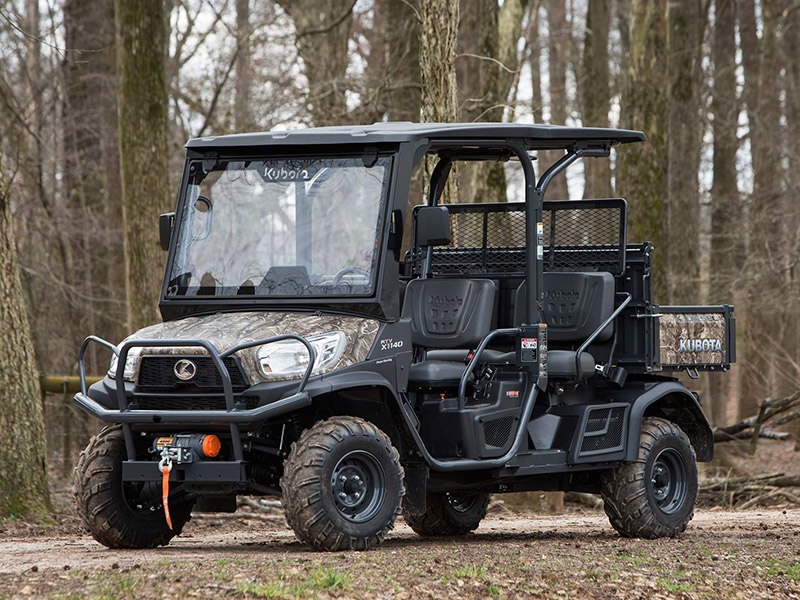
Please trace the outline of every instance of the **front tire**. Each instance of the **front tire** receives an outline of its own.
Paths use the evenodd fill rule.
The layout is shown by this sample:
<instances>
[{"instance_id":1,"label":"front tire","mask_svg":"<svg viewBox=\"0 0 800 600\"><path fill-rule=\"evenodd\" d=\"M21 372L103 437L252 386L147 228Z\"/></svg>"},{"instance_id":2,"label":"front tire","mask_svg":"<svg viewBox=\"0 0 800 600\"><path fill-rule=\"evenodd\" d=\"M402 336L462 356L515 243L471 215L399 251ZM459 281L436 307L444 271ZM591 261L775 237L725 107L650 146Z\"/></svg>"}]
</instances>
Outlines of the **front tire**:
<instances>
[{"instance_id":1,"label":"front tire","mask_svg":"<svg viewBox=\"0 0 800 600\"><path fill-rule=\"evenodd\" d=\"M698 472L695 452L686 434L675 424L662 418L648 417L642 421L638 461L630 463L624 463L603 476L601 496L611 524L622 536L651 539L675 536L683 532L692 518L698 492Z\"/></svg>"},{"instance_id":2,"label":"front tire","mask_svg":"<svg viewBox=\"0 0 800 600\"><path fill-rule=\"evenodd\" d=\"M488 493L479 492L475 493L441 493L429 494L426 500L426 511L420 515L405 514L405 519L408 524L417 534L425 537L434 536L454 536L465 535L474 530L478 527L482 519L486 516L490 497Z\"/></svg>"},{"instance_id":3,"label":"front tire","mask_svg":"<svg viewBox=\"0 0 800 600\"><path fill-rule=\"evenodd\" d=\"M122 463L127 457L123 433L120 426L112 426L104 429L91 439L87 447L81 454L74 472L73 493L78 513L86 527L96 541L112 549L133 549L152 548L168 544L171 539L180 533L190 518L193 501L185 498L170 501L170 512L174 529L170 530L166 522L161 501L161 483L122 482Z\"/></svg>"},{"instance_id":4,"label":"front tire","mask_svg":"<svg viewBox=\"0 0 800 600\"><path fill-rule=\"evenodd\" d=\"M293 446L284 466L284 473L281 479L282 500L287 521L299 539L319 550L365 550L378 545L393 526L400 509L403 493L403 473L398 453L385 433L371 423L357 417L335 417L317 423L302 434Z\"/></svg>"}]
</instances>

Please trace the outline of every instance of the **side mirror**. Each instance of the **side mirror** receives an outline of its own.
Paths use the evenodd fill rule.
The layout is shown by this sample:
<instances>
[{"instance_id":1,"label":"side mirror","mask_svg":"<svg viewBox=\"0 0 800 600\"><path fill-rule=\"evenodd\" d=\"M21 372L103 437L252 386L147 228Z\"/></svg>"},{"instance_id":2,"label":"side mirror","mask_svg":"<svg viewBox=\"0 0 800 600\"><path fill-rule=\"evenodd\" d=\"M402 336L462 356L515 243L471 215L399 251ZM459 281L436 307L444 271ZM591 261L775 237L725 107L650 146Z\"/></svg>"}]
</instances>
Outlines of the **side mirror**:
<instances>
[{"instance_id":1,"label":"side mirror","mask_svg":"<svg viewBox=\"0 0 800 600\"><path fill-rule=\"evenodd\" d=\"M449 211L445 206L437 206L433 207L422 207L417 210L416 219L416 223L415 242L417 246L436 246L447 245L451 243L452 239L451 225Z\"/></svg>"},{"instance_id":2,"label":"side mirror","mask_svg":"<svg viewBox=\"0 0 800 600\"><path fill-rule=\"evenodd\" d=\"M160 215L159 220L159 235L160 247L165 251L169 250L170 241L174 224L176 213L172 212Z\"/></svg>"}]
</instances>

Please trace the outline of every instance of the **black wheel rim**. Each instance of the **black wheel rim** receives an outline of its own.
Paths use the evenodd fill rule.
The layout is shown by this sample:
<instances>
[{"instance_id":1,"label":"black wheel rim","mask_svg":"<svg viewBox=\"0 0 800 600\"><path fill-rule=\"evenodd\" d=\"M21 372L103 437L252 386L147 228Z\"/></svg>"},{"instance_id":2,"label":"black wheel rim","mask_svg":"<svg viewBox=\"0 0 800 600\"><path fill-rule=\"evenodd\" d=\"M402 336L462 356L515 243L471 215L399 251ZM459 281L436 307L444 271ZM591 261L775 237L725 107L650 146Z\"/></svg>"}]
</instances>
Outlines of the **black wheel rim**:
<instances>
[{"instance_id":1,"label":"black wheel rim","mask_svg":"<svg viewBox=\"0 0 800 600\"><path fill-rule=\"evenodd\" d=\"M331 477L331 489L335 505L339 513L347 520L358 523L368 521L376 515L383 505L385 497L385 473L380 461L370 452L363 450L355 450L344 455L337 463L333 470Z\"/></svg>"},{"instance_id":2,"label":"black wheel rim","mask_svg":"<svg viewBox=\"0 0 800 600\"><path fill-rule=\"evenodd\" d=\"M661 511L666 514L672 514L680 510L684 505L687 495L687 470L685 462L681 454L673 448L665 448L657 455L652 465L649 479L654 500Z\"/></svg>"},{"instance_id":3,"label":"black wheel rim","mask_svg":"<svg viewBox=\"0 0 800 600\"><path fill-rule=\"evenodd\" d=\"M446 494L448 505L456 512L461 514L469 512L477 503L479 498L479 494L460 494L448 493Z\"/></svg>"},{"instance_id":4,"label":"black wheel rim","mask_svg":"<svg viewBox=\"0 0 800 600\"><path fill-rule=\"evenodd\" d=\"M131 511L141 516L154 514L160 511L162 507L162 503L160 485L154 482L123 482L123 496L127 505Z\"/></svg>"}]
</instances>

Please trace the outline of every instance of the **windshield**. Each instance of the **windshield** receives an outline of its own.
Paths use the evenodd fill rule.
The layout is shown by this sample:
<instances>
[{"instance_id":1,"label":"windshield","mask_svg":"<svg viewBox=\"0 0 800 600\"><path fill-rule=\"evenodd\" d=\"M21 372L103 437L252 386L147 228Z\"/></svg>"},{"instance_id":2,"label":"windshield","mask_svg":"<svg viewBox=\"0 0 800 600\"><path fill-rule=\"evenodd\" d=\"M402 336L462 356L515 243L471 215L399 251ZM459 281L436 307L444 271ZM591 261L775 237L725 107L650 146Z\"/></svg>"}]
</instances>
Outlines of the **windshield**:
<instances>
[{"instance_id":1,"label":"windshield","mask_svg":"<svg viewBox=\"0 0 800 600\"><path fill-rule=\"evenodd\" d=\"M367 296L372 294L379 257L379 245L391 157L366 158L316 158L234 161L192 161L189 166L189 181L179 220L179 233L167 291L168 296L208 295L309 296Z\"/></svg>"}]
</instances>

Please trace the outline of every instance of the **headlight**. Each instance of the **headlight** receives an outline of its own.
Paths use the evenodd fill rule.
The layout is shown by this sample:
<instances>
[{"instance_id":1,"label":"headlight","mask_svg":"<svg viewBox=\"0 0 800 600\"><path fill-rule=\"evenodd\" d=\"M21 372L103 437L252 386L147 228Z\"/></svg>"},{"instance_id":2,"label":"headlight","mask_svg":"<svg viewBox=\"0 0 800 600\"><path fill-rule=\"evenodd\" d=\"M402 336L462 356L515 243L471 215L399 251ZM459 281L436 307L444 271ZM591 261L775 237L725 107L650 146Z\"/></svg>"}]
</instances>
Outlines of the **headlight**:
<instances>
[{"instance_id":1,"label":"headlight","mask_svg":"<svg viewBox=\"0 0 800 600\"><path fill-rule=\"evenodd\" d=\"M258 362L261 372L268 379L301 377L307 368L309 357L307 349L301 342L294 340L286 340L268 344L260 347L257 353ZM315 349L316 357L312 374L334 367L343 355L346 344L346 336L341 330L309 337L307 339Z\"/></svg>"},{"instance_id":2,"label":"headlight","mask_svg":"<svg viewBox=\"0 0 800 600\"><path fill-rule=\"evenodd\" d=\"M143 349L139 347L131 348L126 358L126 362L123 375L124 379L133 379L136 371L137 362ZM115 379L118 363L118 358L116 354L113 354L109 365L108 376Z\"/></svg>"}]
</instances>

